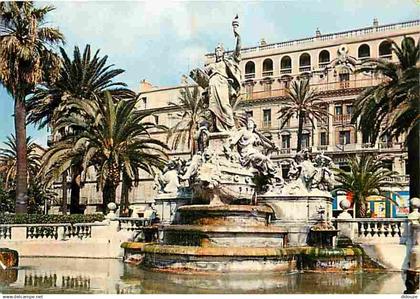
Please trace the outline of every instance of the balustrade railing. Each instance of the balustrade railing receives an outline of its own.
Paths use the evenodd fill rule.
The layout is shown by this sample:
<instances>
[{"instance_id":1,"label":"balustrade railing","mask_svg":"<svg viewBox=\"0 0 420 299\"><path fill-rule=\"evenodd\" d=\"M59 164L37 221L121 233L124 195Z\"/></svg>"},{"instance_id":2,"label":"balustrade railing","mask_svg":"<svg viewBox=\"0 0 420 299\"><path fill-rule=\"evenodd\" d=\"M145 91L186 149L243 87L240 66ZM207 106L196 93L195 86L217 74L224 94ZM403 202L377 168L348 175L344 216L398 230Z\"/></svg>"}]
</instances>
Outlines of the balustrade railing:
<instances>
[{"instance_id":1,"label":"balustrade railing","mask_svg":"<svg viewBox=\"0 0 420 299\"><path fill-rule=\"evenodd\" d=\"M30 224L26 225L26 239L55 239L57 240L59 236L59 228L62 227L66 228L71 226L70 222L67 224Z\"/></svg>"},{"instance_id":2,"label":"balustrade railing","mask_svg":"<svg viewBox=\"0 0 420 299\"><path fill-rule=\"evenodd\" d=\"M0 239L6 239L13 240L15 236L13 232L16 229L23 229L21 238L24 238L28 240L47 239L51 239L56 240L64 238L65 239L80 238L78 239L92 238L92 227L101 226L105 226L108 224L100 223L78 223L74 224L68 223L59 223L55 224L0 224Z\"/></svg>"},{"instance_id":3,"label":"balustrade railing","mask_svg":"<svg viewBox=\"0 0 420 299\"><path fill-rule=\"evenodd\" d=\"M128 218L120 217L113 220L118 221L120 230L126 230L131 231L142 230L143 228L151 226L151 219L147 218Z\"/></svg>"},{"instance_id":4,"label":"balustrade railing","mask_svg":"<svg viewBox=\"0 0 420 299\"><path fill-rule=\"evenodd\" d=\"M9 226L5 226L1 225L0 228L0 239L11 239L11 227Z\"/></svg>"},{"instance_id":5,"label":"balustrade railing","mask_svg":"<svg viewBox=\"0 0 420 299\"><path fill-rule=\"evenodd\" d=\"M407 220L406 218L354 218L352 219L334 219L333 222L338 229L343 232L348 230L344 229L345 226L351 227L352 235L347 237L352 237L359 240L366 239L385 239L392 240L398 239L405 237L405 232Z\"/></svg>"}]
</instances>

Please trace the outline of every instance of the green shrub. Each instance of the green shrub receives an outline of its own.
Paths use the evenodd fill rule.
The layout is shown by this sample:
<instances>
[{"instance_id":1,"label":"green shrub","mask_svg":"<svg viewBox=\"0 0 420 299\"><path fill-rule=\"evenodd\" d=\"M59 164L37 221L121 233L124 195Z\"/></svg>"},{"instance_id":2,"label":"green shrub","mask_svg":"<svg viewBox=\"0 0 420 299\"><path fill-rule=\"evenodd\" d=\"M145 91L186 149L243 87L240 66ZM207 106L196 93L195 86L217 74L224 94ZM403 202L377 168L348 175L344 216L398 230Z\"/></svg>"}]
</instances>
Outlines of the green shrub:
<instances>
[{"instance_id":1,"label":"green shrub","mask_svg":"<svg viewBox=\"0 0 420 299\"><path fill-rule=\"evenodd\" d=\"M42 224L51 223L89 223L97 221L104 221L104 215L100 214L84 215L80 214L68 215L51 215L29 214L21 214L17 215L11 214L0 214L0 224L31 224L44 223Z\"/></svg>"}]
</instances>

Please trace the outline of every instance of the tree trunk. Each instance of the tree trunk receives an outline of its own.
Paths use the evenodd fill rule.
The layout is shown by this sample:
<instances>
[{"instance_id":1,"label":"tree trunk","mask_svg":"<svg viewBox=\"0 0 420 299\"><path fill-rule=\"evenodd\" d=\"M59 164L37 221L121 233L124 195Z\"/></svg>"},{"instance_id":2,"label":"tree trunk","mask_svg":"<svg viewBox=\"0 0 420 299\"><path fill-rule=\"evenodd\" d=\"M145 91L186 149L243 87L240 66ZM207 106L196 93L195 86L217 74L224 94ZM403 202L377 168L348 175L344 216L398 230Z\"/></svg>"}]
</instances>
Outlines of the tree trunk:
<instances>
[{"instance_id":1,"label":"tree trunk","mask_svg":"<svg viewBox=\"0 0 420 299\"><path fill-rule=\"evenodd\" d=\"M79 214L83 212L80 209L80 191L81 187L80 185L81 173L82 171L80 166L76 165L72 170L71 190L70 209L70 213L73 214Z\"/></svg>"},{"instance_id":2,"label":"tree trunk","mask_svg":"<svg viewBox=\"0 0 420 299\"><path fill-rule=\"evenodd\" d=\"M67 212L67 172L64 172L62 176L62 194L63 192L62 201L62 213L65 215Z\"/></svg>"},{"instance_id":3,"label":"tree trunk","mask_svg":"<svg viewBox=\"0 0 420 299\"><path fill-rule=\"evenodd\" d=\"M114 183L109 180L107 180L104 186L103 193L103 202L102 207L104 214L106 211L108 203L113 202L115 202L116 198L116 191L117 187Z\"/></svg>"},{"instance_id":4,"label":"tree trunk","mask_svg":"<svg viewBox=\"0 0 420 299\"><path fill-rule=\"evenodd\" d=\"M26 132L26 109L25 105L24 98L15 98L14 114L17 152L17 162L16 185L16 214L23 214L27 213L28 204L27 185L27 155Z\"/></svg>"},{"instance_id":5,"label":"tree trunk","mask_svg":"<svg viewBox=\"0 0 420 299\"><path fill-rule=\"evenodd\" d=\"M302 147L302 137L304 121L305 117L305 113L304 112L300 112L298 117L299 119L299 123L297 137L297 152L301 151Z\"/></svg>"},{"instance_id":6,"label":"tree trunk","mask_svg":"<svg viewBox=\"0 0 420 299\"><path fill-rule=\"evenodd\" d=\"M408 162L409 160L407 172L410 177L410 198L416 197L420 199L420 161L419 157L420 145L420 124L418 123L412 130L410 134L407 139L408 153Z\"/></svg>"},{"instance_id":7,"label":"tree trunk","mask_svg":"<svg viewBox=\"0 0 420 299\"><path fill-rule=\"evenodd\" d=\"M130 188L129 183L129 179L124 173L123 176L121 190L121 195L120 214L121 214L125 216L128 216L129 198L129 194Z\"/></svg>"}]
</instances>

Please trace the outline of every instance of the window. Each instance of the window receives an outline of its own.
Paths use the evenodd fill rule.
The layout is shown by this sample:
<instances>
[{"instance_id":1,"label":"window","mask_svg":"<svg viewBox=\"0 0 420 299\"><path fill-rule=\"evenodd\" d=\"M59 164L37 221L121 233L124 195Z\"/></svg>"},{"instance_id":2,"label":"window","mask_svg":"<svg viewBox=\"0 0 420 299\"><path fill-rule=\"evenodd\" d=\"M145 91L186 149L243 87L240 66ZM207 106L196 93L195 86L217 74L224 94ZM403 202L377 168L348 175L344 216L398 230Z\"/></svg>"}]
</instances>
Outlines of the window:
<instances>
[{"instance_id":1,"label":"window","mask_svg":"<svg viewBox=\"0 0 420 299\"><path fill-rule=\"evenodd\" d=\"M339 134L339 144L342 145L349 144L351 143L350 136L350 131L340 131Z\"/></svg>"},{"instance_id":2,"label":"window","mask_svg":"<svg viewBox=\"0 0 420 299\"><path fill-rule=\"evenodd\" d=\"M342 115L343 113L342 109L343 111L341 104L340 106L336 105L338 106L335 106L335 115Z\"/></svg>"},{"instance_id":3,"label":"window","mask_svg":"<svg viewBox=\"0 0 420 299\"><path fill-rule=\"evenodd\" d=\"M143 105L143 109L147 109L147 97L143 97L141 98Z\"/></svg>"},{"instance_id":4,"label":"window","mask_svg":"<svg viewBox=\"0 0 420 299\"><path fill-rule=\"evenodd\" d=\"M385 160L381 162L383 163L382 164L383 168L385 168L391 171L394 169L392 169L393 165L393 161L391 160Z\"/></svg>"},{"instance_id":5,"label":"window","mask_svg":"<svg viewBox=\"0 0 420 299\"><path fill-rule=\"evenodd\" d=\"M245 85L245 89L246 95L249 97L247 98L252 98L253 90L253 84L247 84Z\"/></svg>"},{"instance_id":6,"label":"window","mask_svg":"<svg viewBox=\"0 0 420 299\"><path fill-rule=\"evenodd\" d=\"M251 61L248 61L245 66L245 79L248 79L255 78L255 63Z\"/></svg>"},{"instance_id":7,"label":"window","mask_svg":"<svg viewBox=\"0 0 420 299\"><path fill-rule=\"evenodd\" d=\"M248 118L249 118L253 117L253 111L251 110L247 111L245 113Z\"/></svg>"},{"instance_id":8,"label":"window","mask_svg":"<svg viewBox=\"0 0 420 299\"><path fill-rule=\"evenodd\" d=\"M282 148L285 149L289 149L290 147L290 135L283 135L281 136Z\"/></svg>"},{"instance_id":9,"label":"window","mask_svg":"<svg viewBox=\"0 0 420 299\"><path fill-rule=\"evenodd\" d=\"M264 109L263 112L263 126L266 127L270 127L271 125L271 109Z\"/></svg>"},{"instance_id":10,"label":"window","mask_svg":"<svg viewBox=\"0 0 420 299\"><path fill-rule=\"evenodd\" d=\"M353 106L351 104L347 104L349 105L346 105L346 110L348 115L352 115L353 113L352 114L353 110Z\"/></svg>"},{"instance_id":11,"label":"window","mask_svg":"<svg viewBox=\"0 0 420 299\"><path fill-rule=\"evenodd\" d=\"M281 166L282 172L282 176L283 178L287 178L288 176L289 171L290 167L289 165L283 165Z\"/></svg>"},{"instance_id":12,"label":"window","mask_svg":"<svg viewBox=\"0 0 420 299\"><path fill-rule=\"evenodd\" d=\"M391 58L392 56L392 52L391 47L392 49L391 43L388 41L383 41L379 46L379 56L382 58Z\"/></svg>"},{"instance_id":13,"label":"window","mask_svg":"<svg viewBox=\"0 0 420 299\"><path fill-rule=\"evenodd\" d=\"M302 141L301 143L302 149L309 147L309 135L308 133L304 133L303 135L302 133Z\"/></svg>"},{"instance_id":14,"label":"window","mask_svg":"<svg viewBox=\"0 0 420 299\"><path fill-rule=\"evenodd\" d=\"M365 44L361 45L358 49L358 58L360 59L369 58L370 56L370 49L369 45Z\"/></svg>"},{"instance_id":15,"label":"window","mask_svg":"<svg viewBox=\"0 0 420 299\"><path fill-rule=\"evenodd\" d=\"M159 123L159 116L158 115L154 115L154 121L157 126Z\"/></svg>"},{"instance_id":16,"label":"window","mask_svg":"<svg viewBox=\"0 0 420 299\"><path fill-rule=\"evenodd\" d=\"M349 81L350 74L347 72L343 72L345 73L340 73L339 76L339 81L341 82L345 81Z\"/></svg>"},{"instance_id":17,"label":"window","mask_svg":"<svg viewBox=\"0 0 420 299\"><path fill-rule=\"evenodd\" d=\"M300 56L299 61L300 72L306 72L311 70L311 58L309 54L308 53L304 53Z\"/></svg>"},{"instance_id":18,"label":"window","mask_svg":"<svg viewBox=\"0 0 420 299\"><path fill-rule=\"evenodd\" d=\"M351 169L348 163L346 162L339 162L338 165L340 169L346 172L351 172Z\"/></svg>"},{"instance_id":19,"label":"window","mask_svg":"<svg viewBox=\"0 0 420 299\"><path fill-rule=\"evenodd\" d=\"M319 55L319 67L321 68L327 66L330 61L330 55L329 51L325 50L322 50Z\"/></svg>"},{"instance_id":20,"label":"window","mask_svg":"<svg viewBox=\"0 0 420 299\"><path fill-rule=\"evenodd\" d=\"M266 92L270 92L271 90L271 82L269 81L264 81L263 84L263 90Z\"/></svg>"},{"instance_id":21,"label":"window","mask_svg":"<svg viewBox=\"0 0 420 299\"><path fill-rule=\"evenodd\" d=\"M320 145L324 146L327 145L328 145L328 137L327 132L321 132L320 135Z\"/></svg>"},{"instance_id":22,"label":"window","mask_svg":"<svg viewBox=\"0 0 420 299\"><path fill-rule=\"evenodd\" d=\"M273 74L273 61L270 59L268 58L264 60L263 65L263 71L262 75L265 76L272 76Z\"/></svg>"},{"instance_id":23,"label":"window","mask_svg":"<svg viewBox=\"0 0 420 299\"><path fill-rule=\"evenodd\" d=\"M287 73L291 73L292 65L291 58L288 56L284 56L281 60L281 73L283 74Z\"/></svg>"},{"instance_id":24,"label":"window","mask_svg":"<svg viewBox=\"0 0 420 299\"><path fill-rule=\"evenodd\" d=\"M283 81L284 83L284 88L289 89L290 87L290 82L292 81L288 80Z\"/></svg>"}]
</instances>

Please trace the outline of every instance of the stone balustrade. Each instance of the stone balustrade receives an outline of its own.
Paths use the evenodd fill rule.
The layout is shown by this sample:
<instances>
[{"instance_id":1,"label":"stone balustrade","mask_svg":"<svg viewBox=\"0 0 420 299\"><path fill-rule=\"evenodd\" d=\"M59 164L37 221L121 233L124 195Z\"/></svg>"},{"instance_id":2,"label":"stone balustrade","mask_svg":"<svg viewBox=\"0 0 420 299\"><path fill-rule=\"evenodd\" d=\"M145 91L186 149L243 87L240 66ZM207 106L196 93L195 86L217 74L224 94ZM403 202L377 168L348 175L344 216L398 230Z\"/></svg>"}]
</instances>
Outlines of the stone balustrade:
<instances>
[{"instance_id":1,"label":"stone balustrade","mask_svg":"<svg viewBox=\"0 0 420 299\"><path fill-rule=\"evenodd\" d=\"M339 236L347 237L357 243L391 243L404 244L406 239L407 219L403 218L351 218L349 219L334 219L333 222L338 230L339 228Z\"/></svg>"},{"instance_id":2,"label":"stone balustrade","mask_svg":"<svg viewBox=\"0 0 420 299\"><path fill-rule=\"evenodd\" d=\"M120 230L134 231L138 231L144 229L142 228L149 227L151 224L151 219L147 218L128 218L121 217L113 219L118 222L118 226Z\"/></svg>"}]
</instances>

